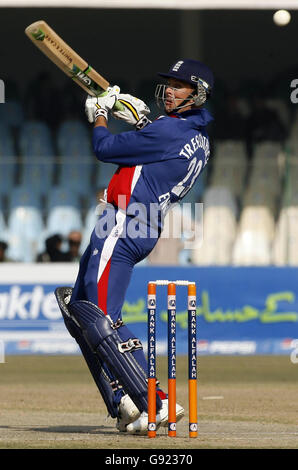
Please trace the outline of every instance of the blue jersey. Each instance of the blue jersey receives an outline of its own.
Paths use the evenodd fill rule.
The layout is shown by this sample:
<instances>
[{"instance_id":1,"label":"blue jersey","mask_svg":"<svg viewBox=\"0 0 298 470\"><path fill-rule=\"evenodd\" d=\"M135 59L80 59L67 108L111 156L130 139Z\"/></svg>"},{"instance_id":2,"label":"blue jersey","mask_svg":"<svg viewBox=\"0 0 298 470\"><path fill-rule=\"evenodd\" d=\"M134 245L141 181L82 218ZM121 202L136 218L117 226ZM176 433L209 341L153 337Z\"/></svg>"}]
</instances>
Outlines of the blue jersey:
<instances>
[{"instance_id":1,"label":"blue jersey","mask_svg":"<svg viewBox=\"0 0 298 470\"><path fill-rule=\"evenodd\" d=\"M107 201L118 207L125 208L129 215L130 205L136 202L146 205L157 202L164 214L171 204L181 200L186 193L192 188L203 169L206 165L210 154L209 141L205 126L213 119L206 109L192 110L170 116L163 116L146 126L143 130L126 132L114 136L105 127L96 127L93 132L93 148L99 161L112 163L120 165L109 185L107 195Z\"/></svg>"}]
</instances>

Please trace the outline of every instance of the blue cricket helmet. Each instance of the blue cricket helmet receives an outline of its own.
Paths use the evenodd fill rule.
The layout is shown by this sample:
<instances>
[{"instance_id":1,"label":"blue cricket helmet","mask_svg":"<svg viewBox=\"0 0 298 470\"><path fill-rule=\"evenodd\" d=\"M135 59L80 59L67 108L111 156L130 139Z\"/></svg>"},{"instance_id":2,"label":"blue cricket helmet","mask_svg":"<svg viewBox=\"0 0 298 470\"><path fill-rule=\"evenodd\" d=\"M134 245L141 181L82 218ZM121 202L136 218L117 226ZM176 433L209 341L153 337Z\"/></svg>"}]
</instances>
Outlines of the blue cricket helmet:
<instances>
[{"instance_id":1,"label":"blue cricket helmet","mask_svg":"<svg viewBox=\"0 0 298 470\"><path fill-rule=\"evenodd\" d=\"M209 67L203 63L199 61L191 59L180 59L172 65L168 73L159 72L158 75L165 78L175 78L186 82L196 87L200 82L207 91L209 95L214 85L214 77L213 73Z\"/></svg>"}]
</instances>

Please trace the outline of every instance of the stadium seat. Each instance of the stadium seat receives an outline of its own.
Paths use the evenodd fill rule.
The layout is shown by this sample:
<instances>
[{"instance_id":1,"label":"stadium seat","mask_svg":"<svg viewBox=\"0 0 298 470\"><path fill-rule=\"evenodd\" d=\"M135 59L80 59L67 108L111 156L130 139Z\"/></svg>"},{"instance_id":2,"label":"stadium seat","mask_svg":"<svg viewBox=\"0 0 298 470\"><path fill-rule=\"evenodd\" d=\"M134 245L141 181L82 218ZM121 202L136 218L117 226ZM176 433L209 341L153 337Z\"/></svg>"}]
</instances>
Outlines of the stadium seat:
<instances>
[{"instance_id":1,"label":"stadium seat","mask_svg":"<svg viewBox=\"0 0 298 470\"><path fill-rule=\"evenodd\" d=\"M225 141L219 141L215 143L215 150L213 164L213 169L209 185L216 186L220 185L230 189L235 197L241 197L243 191L247 169L247 164L246 149L244 143L241 141L232 141L229 140Z\"/></svg>"},{"instance_id":2,"label":"stadium seat","mask_svg":"<svg viewBox=\"0 0 298 470\"><path fill-rule=\"evenodd\" d=\"M278 160L279 155L282 151L282 145L280 142L270 141L264 141L254 145L253 156L253 158L255 162L255 164L263 164L264 161L266 163L269 164L271 160L275 164Z\"/></svg>"},{"instance_id":3,"label":"stadium seat","mask_svg":"<svg viewBox=\"0 0 298 470\"><path fill-rule=\"evenodd\" d=\"M60 167L59 175L58 180L58 185L83 197L88 198L92 191L93 185L93 181L92 181L94 165L90 162L75 163L69 159L68 161L64 160Z\"/></svg>"},{"instance_id":4,"label":"stadium seat","mask_svg":"<svg viewBox=\"0 0 298 470\"><path fill-rule=\"evenodd\" d=\"M265 206L269 208L274 216L276 212L277 196L271 189L263 184L263 185L259 182L255 182L255 184L249 184L247 188L244 193L242 200L242 206L245 207L249 206L256 207L261 207Z\"/></svg>"},{"instance_id":5,"label":"stadium seat","mask_svg":"<svg viewBox=\"0 0 298 470\"><path fill-rule=\"evenodd\" d=\"M204 209L208 207L228 207L236 217L237 211L237 206L235 198L232 192L229 188L220 185L216 186L210 185L205 192L203 199Z\"/></svg>"},{"instance_id":6,"label":"stadium seat","mask_svg":"<svg viewBox=\"0 0 298 470\"><path fill-rule=\"evenodd\" d=\"M0 139L1 137L0 143L1 147L0 148L1 154L3 149L4 150L6 155L9 151L8 155L15 155L15 151L12 134L11 129L10 127L3 122L0 122Z\"/></svg>"},{"instance_id":7,"label":"stadium seat","mask_svg":"<svg viewBox=\"0 0 298 470\"><path fill-rule=\"evenodd\" d=\"M198 246L193 250L191 250L191 258L193 264L200 265L225 265L231 263L232 251L234 241L236 233L236 226L237 208L236 203L231 191L224 187L209 187L206 191L203 198L203 244L198 240Z\"/></svg>"},{"instance_id":8,"label":"stadium seat","mask_svg":"<svg viewBox=\"0 0 298 470\"><path fill-rule=\"evenodd\" d=\"M233 264L239 266L263 266L271 264L272 260L271 253L271 247L269 239L266 236L264 232L259 232L255 230L245 230L240 233L237 237L235 243L233 253Z\"/></svg>"},{"instance_id":9,"label":"stadium seat","mask_svg":"<svg viewBox=\"0 0 298 470\"><path fill-rule=\"evenodd\" d=\"M49 192L53 184L54 172L54 164L47 161L43 163L27 163L23 164L20 177L20 184L29 188L33 188L34 192L39 194L41 196L46 196Z\"/></svg>"},{"instance_id":10,"label":"stadium seat","mask_svg":"<svg viewBox=\"0 0 298 470\"><path fill-rule=\"evenodd\" d=\"M231 159L235 163L240 162L244 164L246 163L246 149L245 145L243 141L235 140L225 140L223 141L215 141L215 148L214 157L217 161L217 159Z\"/></svg>"},{"instance_id":11,"label":"stadium seat","mask_svg":"<svg viewBox=\"0 0 298 470\"><path fill-rule=\"evenodd\" d=\"M10 128L2 123L0 125L0 197L4 196L8 196L14 184L16 175L17 163L16 153L13 140L11 133Z\"/></svg>"},{"instance_id":12,"label":"stadium seat","mask_svg":"<svg viewBox=\"0 0 298 470\"><path fill-rule=\"evenodd\" d=\"M296 186L286 186L283 197L282 205L277 222L276 233L273 248L273 261L275 265L281 266L285 265L298 266L298 191Z\"/></svg>"},{"instance_id":13,"label":"stadium seat","mask_svg":"<svg viewBox=\"0 0 298 470\"><path fill-rule=\"evenodd\" d=\"M265 232L269 239L272 240L274 235L275 225L274 217L271 210L269 206L263 206L248 206L243 208L240 218L239 225L240 230L252 230L261 231Z\"/></svg>"},{"instance_id":14,"label":"stadium seat","mask_svg":"<svg viewBox=\"0 0 298 470\"><path fill-rule=\"evenodd\" d=\"M59 161L63 162L71 159L73 161L84 162L88 161L93 162L95 159L92 149L91 144L91 138L87 138L83 137L82 138L76 137L78 138L73 138L68 142L67 146L62 148L58 146L59 157L60 155Z\"/></svg>"},{"instance_id":15,"label":"stadium seat","mask_svg":"<svg viewBox=\"0 0 298 470\"><path fill-rule=\"evenodd\" d=\"M278 223L278 231L274 246L274 261L276 265L283 265L298 266L298 206L290 207L291 208L282 209L280 217Z\"/></svg>"},{"instance_id":16,"label":"stadium seat","mask_svg":"<svg viewBox=\"0 0 298 470\"><path fill-rule=\"evenodd\" d=\"M18 185L20 186L15 186L10 196L10 210L20 207L31 207L36 208L40 210L41 208L41 202L38 194L34 193L31 188L26 187Z\"/></svg>"},{"instance_id":17,"label":"stadium seat","mask_svg":"<svg viewBox=\"0 0 298 470\"><path fill-rule=\"evenodd\" d=\"M110 181L113 175L119 166L111 163L104 163L99 161L97 162L96 163L96 177L95 184L97 188L99 188L103 187L107 188Z\"/></svg>"},{"instance_id":18,"label":"stadium seat","mask_svg":"<svg viewBox=\"0 0 298 470\"><path fill-rule=\"evenodd\" d=\"M247 206L243 208L240 218L237 234L233 251L233 264L246 266L249 265L267 265L272 263L272 246L275 230L275 221L270 207L260 205L258 206Z\"/></svg>"},{"instance_id":19,"label":"stadium seat","mask_svg":"<svg viewBox=\"0 0 298 470\"><path fill-rule=\"evenodd\" d=\"M191 209L190 205L174 204L165 216L163 230L160 238L152 252L149 255L148 260L148 264L153 265L176 265L178 264L185 265L189 264L189 254L197 240L202 234L202 228L198 221L192 215Z\"/></svg>"},{"instance_id":20,"label":"stadium seat","mask_svg":"<svg viewBox=\"0 0 298 470\"><path fill-rule=\"evenodd\" d=\"M287 199L292 197L292 195L296 192L298 177L298 146L297 149L297 154L295 155L289 155L286 160L285 165L285 169L284 171L286 192L283 197L287 196Z\"/></svg>"},{"instance_id":21,"label":"stadium seat","mask_svg":"<svg viewBox=\"0 0 298 470\"><path fill-rule=\"evenodd\" d=\"M41 195L46 195L53 183L55 159L55 152L51 132L47 124L39 121L29 120L21 127L19 140L22 163L20 174L20 184L32 188Z\"/></svg>"},{"instance_id":22,"label":"stadium seat","mask_svg":"<svg viewBox=\"0 0 298 470\"><path fill-rule=\"evenodd\" d=\"M55 153L54 151L52 137L51 132L47 124L43 122L31 120L29 120L23 124L20 130L19 145L20 149L20 153L24 161L29 160L30 163L33 157L38 158L42 157L52 159Z\"/></svg>"},{"instance_id":23,"label":"stadium seat","mask_svg":"<svg viewBox=\"0 0 298 470\"><path fill-rule=\"evenodd\" d=\"M39 199L39 195L34 193L32 190L25 187L15 187L11 193L9 209L8 222L9 246L7 256L15 261L26 262L31 262L35 261L39 247L39 238L44 229L40 200Z\"/></svg>"},{"instance_id":24,"label":"stadium seat","mask_svg":"<svg viewBox=\"0 0 298 470\"><path fill-rule=\"evenodd\" d=\"M234 196L240 198L242 194L244 187L244 182L245 172L243 167L234 166L231 162L227 163L223 161L215 166L212 173L210 181L210 185L215 186L222 185L229 189L233 192Z\"/></svg>"},{"instance_id":25,"label":"stadium seat","mask_svg":"<svg viewBox=\"0 0 298 470\"><path fill-rule=\"evenodd\" d=\"M54 186L51 191L52 192L48 195L47 202L47 209L48 211L58 206L71 206L79 209L80 208L80 204L79 199L77 195L73 195L70 191L64 188L58 186Z\"/></svg>"},{"instance_id":26,"label":"stadium seat","mask_svg":"<svg viewBox=\"0 0 298 470\"><path fill-rule=\"evenodd\" d=\"M257 169L253 168L251 174L247 189L251 192L265 193L269 199L271 199L273 204L276 204L281 192L281 180L278 174L275 170L268 168Z\"/></svg>"},{"instance_id":27,"label":"stadium seat","mask_svg":"<svg viewBox=\"0 0 298 470\"><path fill-rule=\"evenodd\" d=\"M86 157L90 157L92 154L91 142L91 138L92 134L90 129L81 121L77 119L64 121L60 126L57 133L57 144L58 152L61 157L73 157L73 158L85 156Z\"/></svg>"},{"instance_id":28,"label":"stadium seat","mask_svg":"<svg viewBox=\"0 0 298 470\"><path fill-rule=\"evenodd\" d=\"M200 244L196 249L192 251L191 256L192 262L197 265L225 265L231 263L232 250L236 231L236 220L232 211L227 207L222 207L210 207L204 210L204 215L203 244Z\"/></svg>"},{"instance_id":29,"label":"stadium seat","mask_svg":"<svg viewBox=\"0 0 298 470\"><path fill-rule=\"evenodd\" d=\"M66 238L70 231L75 230L82 231L82 223L80 202L78 196L71 191L67 190L66 188L54 187L51 191L48 197L47 209L48 211L46 226L46 231L43 237L46 237L58 233Z\"/></svg>"},{"instance_id":30,"label":"stadium seat","mask_svg":"<svg viewBox=\"0 0 298 470\"><path fill-rule=\"evenodd\" d=\"M90 193L90 188L92 188L92 182L94 170L94 166L97 162L93 152L91 142L91 130L80 120L74 119L64 121L59 127L57 135L57 145L59 156L59 160L57 184L81 196L88 197Z\"/></svg>"},{"instance_id":31,"label":"stadium seat","mask_svg":"<svg viewBox=\"0 0 298 470\"><path fill-rule=\"evenodd\" d=\"M21 126L24 121L24 114L22 104L19 100L10 98L12 99L6 99L5 106L0 106L0 122L7 125L7 126L17 128Z\"/></svg>"},{"instance_id":32,"label":"stadium seat","mask_svg":"<svg viewBox=\"0 0 298 470\"><path fill-rule=\"evenodd\" d=\"M256 182L260 181L260 183L265 185L268 190L271 184L272 190L278 194L280 190L281 177L282 175L284 157L281 144L277 142L266 141L255 145L252 161L252 167L250 177L250 181L252 185Z\"/></svg>"}]
</instances>

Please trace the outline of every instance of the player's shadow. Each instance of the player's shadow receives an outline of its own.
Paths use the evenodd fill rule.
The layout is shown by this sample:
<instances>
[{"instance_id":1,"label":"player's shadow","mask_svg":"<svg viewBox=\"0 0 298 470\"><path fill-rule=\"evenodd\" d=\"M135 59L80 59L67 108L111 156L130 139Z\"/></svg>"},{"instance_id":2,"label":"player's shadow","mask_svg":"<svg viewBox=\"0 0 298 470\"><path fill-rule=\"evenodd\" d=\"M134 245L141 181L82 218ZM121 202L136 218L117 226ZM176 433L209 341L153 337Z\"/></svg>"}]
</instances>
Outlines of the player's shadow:
<instances>
[{"instance_id":1,"label":"player's shadow","mask_svg":"<svg viewBox=\"0 0 298 470\"><path fill-rule=\"evenodd\" d=\"M29 431L49 433L76 434L98 434L111 435L115 435L116 428L111 426L85 426L87 425L82 426L76 425L78 426L61 425L63 426L42 426L38 427L22 426L0 426L0 429L7 429L17 431L25 431L23 432Z\"/></svg>"},{"instance_id":2,"label":"player's shadow","mask_svg":"<svg viewBox=\"0 0 298 470\"><path fill-rule=\"evenodd\" d=\"M77 425L77 426L62 425L62 426L36 427L29 428L32 431L50 433L63 433L70 434L68 433L87 434L100 434L111 435L115 434L115 428L111 426L85 426L87 425L81 426Z\"/></svg>"}]
</instances>

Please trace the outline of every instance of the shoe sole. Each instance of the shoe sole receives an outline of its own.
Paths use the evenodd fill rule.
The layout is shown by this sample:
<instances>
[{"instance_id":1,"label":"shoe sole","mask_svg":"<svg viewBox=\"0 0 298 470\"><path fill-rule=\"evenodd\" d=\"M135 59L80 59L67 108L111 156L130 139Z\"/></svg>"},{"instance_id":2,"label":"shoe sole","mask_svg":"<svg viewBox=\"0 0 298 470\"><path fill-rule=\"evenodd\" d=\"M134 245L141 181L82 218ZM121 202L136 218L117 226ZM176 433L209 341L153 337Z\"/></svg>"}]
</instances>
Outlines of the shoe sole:
<instances>
[{"instance_id":1,"label":"shoe sole","mask_svg":"<svg viewBox=\"0 0 298 470\"><path fill-rule=\"evenodd\" d=\"M182 408L176 411L176 422L180 421L183 417L185 413L185 410ZM168 416L166 419L162 420L159 426L163 427L167 427L168 425Z\"/></svg>"}]
</instances>

